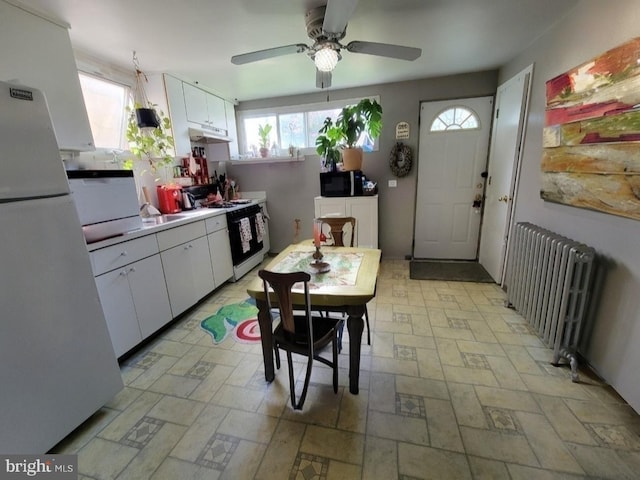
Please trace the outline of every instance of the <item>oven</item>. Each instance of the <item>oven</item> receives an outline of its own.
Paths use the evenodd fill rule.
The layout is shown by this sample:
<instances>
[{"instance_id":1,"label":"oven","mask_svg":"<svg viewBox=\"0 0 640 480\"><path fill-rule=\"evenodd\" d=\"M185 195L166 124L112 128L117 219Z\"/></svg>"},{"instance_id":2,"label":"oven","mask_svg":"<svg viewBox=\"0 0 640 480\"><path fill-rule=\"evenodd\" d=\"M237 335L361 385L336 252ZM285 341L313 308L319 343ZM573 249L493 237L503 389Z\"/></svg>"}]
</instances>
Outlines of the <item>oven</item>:
<instances>
[{"instance_id":1,"label":"oven","mask_svg":"<svg viewBox=\"0 0 640 480\"><path fill-rule=\"evenodd\" d=\"M232 209L226 212L232 258L234 273L234 280L236 281L262 262L264 258L264 240L266 235L265 220L261 206L257 204L253 204L246 206Z\"/></svg>"}]
</instances>

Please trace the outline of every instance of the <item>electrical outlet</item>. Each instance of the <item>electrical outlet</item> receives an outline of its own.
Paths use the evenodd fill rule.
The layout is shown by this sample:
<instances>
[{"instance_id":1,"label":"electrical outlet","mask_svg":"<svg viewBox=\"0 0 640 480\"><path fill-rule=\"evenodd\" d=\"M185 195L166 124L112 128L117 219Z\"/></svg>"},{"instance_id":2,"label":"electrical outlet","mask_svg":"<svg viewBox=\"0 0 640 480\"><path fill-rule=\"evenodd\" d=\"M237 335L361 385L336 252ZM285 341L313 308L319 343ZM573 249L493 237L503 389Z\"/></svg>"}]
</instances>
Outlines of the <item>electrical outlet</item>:
<instances>
[{"instance_id":1,"label":"electrical outlet","mask_svg":"<svg viewBox=\"0 0 640 480\"><path fill-rule=\"evenodd\" d=\"M395 180L389 180L388 182L388 186L389 188L393 188L397 187L397 180L393 179Z\"/></svg>"}]
</instances>

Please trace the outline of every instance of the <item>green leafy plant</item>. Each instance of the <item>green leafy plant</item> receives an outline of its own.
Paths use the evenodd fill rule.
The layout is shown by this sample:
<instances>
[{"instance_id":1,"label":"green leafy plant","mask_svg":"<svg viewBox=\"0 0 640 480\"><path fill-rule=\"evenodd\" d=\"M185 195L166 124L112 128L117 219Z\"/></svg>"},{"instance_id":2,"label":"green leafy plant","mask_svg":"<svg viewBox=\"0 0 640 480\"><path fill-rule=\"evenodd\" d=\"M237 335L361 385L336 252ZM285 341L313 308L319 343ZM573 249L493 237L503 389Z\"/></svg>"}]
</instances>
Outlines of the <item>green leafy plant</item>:
<instances>
[{"instance_id":1,"label":"green leafy plant","mask_svg":"<svg viewBox=\"0 0 640 480\"><path fill-rule=\"evenodd\" d=\"M264 125L259 124L258 134L260 138L260 147L263 148L269 149L270 145L269 144L270 134L272 130L272 126L268 123Z\"/></svg>"},{"instance_id":2,"label":"green leafy plant","mask_svg":"<svg viewBox=\"0 0 640 480\"><path fill-rule=\"evenodd\" d=\"M325 159L325 166L330 168L335 165L340 161L340 152L338 148L338 144L342 138L342 134L339 128L334 125L331 118L327 117L318 132L319 133L316 139L316 153Z\"/></svg>"},{"instance_id":3,"label":"green leafy plant","mask_svg":"<svg viewBox=\"0 0 640 480\"><path fill-rule=\"evenodd\" d=\"M129 114L126 133L126 137L130 147L130 151L139 159L146 158L151 166L151 169L155 171L158 166L165 166L173 164L174 158L170 153L174 146L174 140L171 134L171 121L162 111L157 109L157 105L151 104L150 107L155 109L159 120L160 125L156 128L139 128L136 117L135 109L143 107L137 102L133 108L127 106L127 111ZM132 162L125 162L125 168L132 168Z\"/></svg>"},{"instance_id":4,"label":"green leafy plant","mask_svg":"<svg viewBox=\"0 0 640 480\"><path fill-rule=\"evenodd\" d=\"M358 104L345 106L341 111L336 121L336 127L340 130L344 146L348 148L354 148L358 140L363 132L367 132L372 139L379 137L382 127L382 107L377 101L364 98Z\"/></svg>"}]
</instances>

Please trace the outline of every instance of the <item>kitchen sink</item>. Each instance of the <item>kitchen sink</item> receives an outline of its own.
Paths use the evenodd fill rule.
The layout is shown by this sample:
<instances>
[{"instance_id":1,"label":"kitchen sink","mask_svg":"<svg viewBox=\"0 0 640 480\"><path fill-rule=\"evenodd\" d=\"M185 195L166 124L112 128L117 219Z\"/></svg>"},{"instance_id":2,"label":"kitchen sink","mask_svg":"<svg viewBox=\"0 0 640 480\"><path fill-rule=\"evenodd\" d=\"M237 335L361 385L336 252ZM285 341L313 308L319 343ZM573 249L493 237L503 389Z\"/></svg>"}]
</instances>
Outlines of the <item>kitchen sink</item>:
<instances>
[{"instance_id":1,"label":"kitchen sink","mask_svg":"<svg viewBox=\"0 0 640 480\"><path fill-rule=\"evenodd\" d=\"M174 214L164 214L162 215L143 218L143 223L149 225L159 225L186 218L188 215Z\"/></svg>"}]
</instances>

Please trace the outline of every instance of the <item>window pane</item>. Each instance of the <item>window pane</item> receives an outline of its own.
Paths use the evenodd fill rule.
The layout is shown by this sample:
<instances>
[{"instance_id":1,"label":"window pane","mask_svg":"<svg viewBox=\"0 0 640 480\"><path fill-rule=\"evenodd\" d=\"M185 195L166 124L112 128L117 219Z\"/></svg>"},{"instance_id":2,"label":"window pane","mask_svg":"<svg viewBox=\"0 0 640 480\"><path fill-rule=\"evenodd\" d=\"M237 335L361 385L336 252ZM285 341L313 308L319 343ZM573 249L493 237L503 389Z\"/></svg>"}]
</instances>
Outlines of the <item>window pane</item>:
<instances>
[{"instance_id":1,"label":"window pane","mask_svg":"<svg viewBox=\"0 0 640 480\"><path fill-rule=\"evenodd\" d=\"M308 127L307 129L309 138L307 147L315 147L316 139L318 135L318 131L324 123L326 117L330 117L334 122L341 111L338 107L337 109L323 110L308 112L307 116L308 118Z\"/></svg>"},{"instance_id":2,"label":"window pane","mask_svg":"<svg viewBox=\"0 0 640 480\"><path fill-rule=\"evenodd\" d=\"M279 124L281 143L280 148L286 148L293 146L299 148L306 147L306 140L304 118L304 113L294 113L292 114L283 114L279 116Z\"/></svg>"},{"instance_id":3,"label":"window pane","mask_svg":"<svg viewBox=\"0 0 640 480\"><path fill-rule=\"evenodd\" d=\"M433 120L430 131L441 131L465 129L477 129L479 126L478 119L474 112L464 107L454 107L442 112Z\"/></svg>"},{"instance_id":4,"label":"window pane","mask_svg":"<svg viewBox=\"0 0 640 480\"><path fill-rule=\"evenodd\" d=\"M99 148L127 148L124 144L125 116L125 110L128 99L128 89L121 85L79 73L79 77L95 145Z\"/></svg>"},{"instance_id":5,"label":"window pane","mask_svg":"<svg viewBox=\"0 0 640 480\"><path fill-rule=\"evenodd\" d=\"M270 116L248 118L244 119L245 139L247 149L246 151L254 156L259 156L260 143L259 130L260 124L264 127L267 123L273 127L276 127L276 115ZM275 143L277 143L277 136L276 129L273 128L269 137L269 149Z\"/></svg>"}]
</instances>

